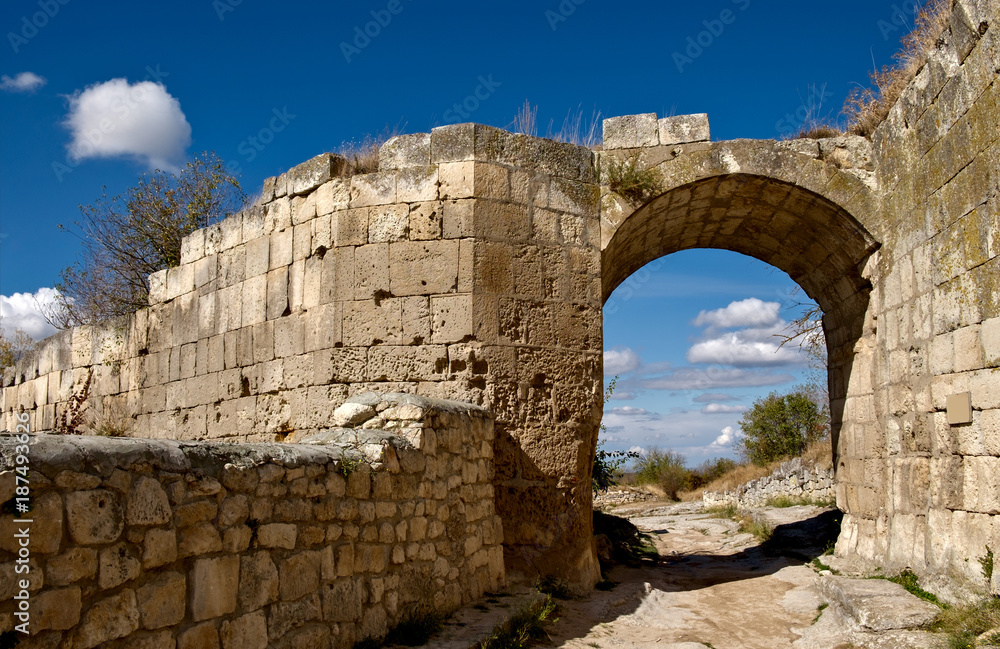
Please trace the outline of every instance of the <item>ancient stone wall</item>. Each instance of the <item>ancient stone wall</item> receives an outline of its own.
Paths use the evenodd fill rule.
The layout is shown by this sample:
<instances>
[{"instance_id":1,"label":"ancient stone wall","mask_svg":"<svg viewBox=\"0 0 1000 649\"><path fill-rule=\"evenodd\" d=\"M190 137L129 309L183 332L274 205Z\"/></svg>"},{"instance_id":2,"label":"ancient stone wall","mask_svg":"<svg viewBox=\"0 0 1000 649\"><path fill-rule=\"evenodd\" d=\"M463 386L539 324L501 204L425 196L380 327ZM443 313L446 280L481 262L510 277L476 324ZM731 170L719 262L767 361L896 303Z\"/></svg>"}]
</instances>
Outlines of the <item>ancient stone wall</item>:
<instances>
[{"instance_id":1,"label":"ancient stone wall","mask_svg":"<svg viewBox=\"0 0 1000 649\"><path fill-rule=\"evenodd\" d=\"M832 466L828 468L803 464L801 457L783 463L771 474L744 484L731 491L713 492L703 492L703 501L706 507L721 507L734 506L738 508L750 508L767 506L776 499L785 499L817 504L834 502L836 496L835 485L835 473Z\"/></svg>"},{"instance_id":2,"label":"ancient stone wall","mask_svg":"<svg viewBox=\"0 0 1000 649\"><path fill-rule=\"evenodd\" d=\"M985 0L959 0L933 51L873 137L873 154L884 214L869 227L882 246L872 267L872 309L876 330L873 342L858 347L848 390L867 422L842 429L839 448L838 501L846 514L837 554L860 556L893 567L963 576L979 588L985 583L977 558L1000 547L1000 131L996 126L1000 120L1000 4ZM949 423L950 397L961 403L965 394L972 409L969 423ZM1000 581L993 575L993 590L1000 593Z\"/></svg>"},{"instance_id":3,"label":"ancient stone wall","mask_svg":"<svg viewBox=\"0 0 1000 649\"><path fill-rule=\"evenodd\" d=\"M145 438L279 441L331 426L333 410L349 396L370 390L398 391L486 405L496 416L497 499L505 524L509 568L532 575L546 569L588 588L600 577L591 538L589 477L600 414L601 332L597 199L592 151L582 148L465 123L392 139L381 149L380 172L341 178L343 159L323 154L266 183L258 205L184 238L181 266L151 275L150 307L114 327L79 327L49 339L38 354L4 376L2 428L13 430L15 411L28 411L32 430L60 430L68 420L84 432L119 430L121 422L136 418L125 434Z\"/></svg>"},{"instance_id":4,"label":"ancient stone wall","mask_svg":"<svg viewBox=\"0 0 1000 649\"><path fill-rule=\"evenodd\" d=\"M221 647L225 649L348 647L361 638L382 635L409 612L450 610L504 584L501 523L494 511L492 479L492 420L481 407L409 396L367 394L352 399L338 414L358 428L331 430L293 444L195 442L46 435L31 435L27 456L33 509L19 518L6 512L0 520L0 632L13 630L20 601L27 601L31 634L18 647L90 649ZM0 437L0 500L14 502L17 439ZM15 571L20 545L15 532L26 527L29 573Z\"/></svg>"}]
</instances>

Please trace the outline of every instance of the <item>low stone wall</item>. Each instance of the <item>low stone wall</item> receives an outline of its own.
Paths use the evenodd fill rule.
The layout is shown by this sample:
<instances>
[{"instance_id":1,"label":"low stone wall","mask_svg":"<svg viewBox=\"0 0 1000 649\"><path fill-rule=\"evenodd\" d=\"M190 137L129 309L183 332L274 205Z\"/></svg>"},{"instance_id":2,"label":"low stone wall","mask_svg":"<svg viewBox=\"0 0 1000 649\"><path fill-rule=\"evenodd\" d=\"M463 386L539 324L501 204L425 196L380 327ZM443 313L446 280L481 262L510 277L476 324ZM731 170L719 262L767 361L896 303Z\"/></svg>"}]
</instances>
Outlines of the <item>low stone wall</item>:
<instances>
[{"instance_id":1,"label":"low stone wall","mask_svg":"<svg viewBox=\"0 0 1000 649\"><path fill-rule=\"evenodd\" d=\"M593 506L597 509L607 506L611 507L621 505L647 501L654 497L650 494L644 492L626 488L621 488L617 489L611 489L595 494Z\"/></svg>"},{"instance_id":2,"label":"low stone wall","mask_svg":"<svg viewBox=\"0 0 1000 649\"><path fill-rule=\"evenodd\" d=\"M766 506L769 501L781 497L796 499L806 499L816 502L834 502L836 495L834 470L813 466L804 466L800 457L781 464L771 475L741 485L732 491L718 492L704 492L703 501L706 507L717 507L734 505L739 508L749 508Z\"/></svg>"},{"instance_id":3,"label":"low stone wall","mask_svg":"<svg viewBox=\"0 0 1000 649\"><path fill-rule=\"evenodd\" d=\"M349 647L359 639L382 635L410 611L451 609L503 585L502 525L494 510L492 442L494 424L486 411L476 406L398 394L383 396L368 394L353 398L334 413L348 428L327 430L290 444L238 444L44 435L30 435L26 464L18 462L18 437L0 436L0 500L8 504L0 521L0 632L13 632L20 648L194 649L204 647L235 649ZM27 466L32 510L21 515L8 513L16 508L18 466ZM24 608L30 616L27 637L16 631Z\"/></svg>"}]
</instances>

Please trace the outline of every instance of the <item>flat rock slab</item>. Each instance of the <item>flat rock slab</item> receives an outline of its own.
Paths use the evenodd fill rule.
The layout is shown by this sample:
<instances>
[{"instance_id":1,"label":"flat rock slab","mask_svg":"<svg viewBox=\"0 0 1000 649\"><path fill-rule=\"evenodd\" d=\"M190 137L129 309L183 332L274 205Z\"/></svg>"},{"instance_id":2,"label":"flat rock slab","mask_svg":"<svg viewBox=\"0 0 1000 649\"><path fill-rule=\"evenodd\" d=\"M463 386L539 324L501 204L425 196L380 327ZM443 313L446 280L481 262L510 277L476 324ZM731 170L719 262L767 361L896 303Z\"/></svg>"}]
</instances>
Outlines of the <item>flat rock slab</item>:
<instances>
[{"instance_id":1,"label":"flat rock slab","mask_svg":"<svg viewBox=\"0 0 1000 649\"><path fill-rule=\"evenodd\" d=\"M873 631L885 631L916 628L930 623L940 611L938 607L911 594L898 584L882 579L854 579L829 575L824 575L819 582L820 591L832 602L836 604L844 613L862 626Z\"/></svg>"}]
</instances>

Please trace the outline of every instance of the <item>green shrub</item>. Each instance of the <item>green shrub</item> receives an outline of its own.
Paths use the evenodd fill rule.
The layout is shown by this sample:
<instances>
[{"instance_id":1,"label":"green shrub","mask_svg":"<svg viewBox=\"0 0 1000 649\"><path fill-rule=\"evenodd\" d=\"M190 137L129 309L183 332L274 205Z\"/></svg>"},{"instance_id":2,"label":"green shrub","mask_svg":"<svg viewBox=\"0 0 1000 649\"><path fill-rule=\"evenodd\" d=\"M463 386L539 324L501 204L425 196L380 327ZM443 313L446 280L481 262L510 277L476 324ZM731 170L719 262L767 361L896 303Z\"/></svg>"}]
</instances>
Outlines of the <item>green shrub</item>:
<instances>
[{"instance_id":1,"label":"green shrub","mask_svg":"<svg viewBox=\"0 0 1000 649\"><path fill-rule=\"evenodd\" d=\"M801 456L810 443L822 437L826 433L827 419L814 402L803 391L785 395L771 394L755 402L752 408L743 415L739 425L744 434L740 444L743 455L754 464L762 466L778 459Z\"/></svg>"},{"instance_id":2,"label":"green shrub","mask_svg":"<svg viewBox=\"0 0 1000 649\"><path fill-rule=\"evenodd\" d=\"M536 642L546 639L547 635L544 629L545 624L555 621L553 617L557 607L551 597L547 596L545 598L524 604L511 615L497 624L488 635L475 645L475 649L525 649Z\"/></svg>"},{"instance_id":3,"label":"green shrub","mask_svg":"<svg viewBox=\"0 0 1000 649\"><path fill-rule=\"evenodd\" d=\"M654 169L647 168L636 153L625 159L621 159L611 156L607 156L606 163L602 165L601 174L601 182L608 185L611 190L622 196L634 205L639 205L649 200L660 189L661 179L659 173Z\"/></svg>"},{"instance_id":4,"label":"green shrub","mask_svg":"<svg viewBox=\"0 0 1000 649\"><path fill-rule=\"evenodd\" d=\"M638 484L652 484L660 487L669 499L678 500L678 493L689 488L691 483L691 472L684 466L685 462L683 455L673 451L661 451L654 447L641 456L636 463L636 472L635 479Z\"/></svg>"}]
</instances>

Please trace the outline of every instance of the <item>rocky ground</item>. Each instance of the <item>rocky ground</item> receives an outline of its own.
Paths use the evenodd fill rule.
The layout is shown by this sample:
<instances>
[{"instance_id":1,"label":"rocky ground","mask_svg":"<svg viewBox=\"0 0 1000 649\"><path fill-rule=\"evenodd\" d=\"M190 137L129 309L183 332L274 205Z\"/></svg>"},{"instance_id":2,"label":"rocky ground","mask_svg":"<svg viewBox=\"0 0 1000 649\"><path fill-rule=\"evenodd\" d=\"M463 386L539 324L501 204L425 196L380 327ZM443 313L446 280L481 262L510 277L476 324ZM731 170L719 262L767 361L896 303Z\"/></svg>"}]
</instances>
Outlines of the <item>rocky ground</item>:
<instances>
[{"instance_id":1,"label":"rocky ground","mask_svg":"<svg viewBox=\"0 0 1000 649\"><path fill-rule=\"evenodd\" d=\"M776 527L771 541L762 545L751 534L738 532L737 522L707 514L700 503L639 503L617 508L616 515L624 516L653 537L661 557L659 561L612 568L607 576L618 584L609 590L597 590L585 598L559 600L558 622L548 627L552 646L563 648L768 649L928 648L938 646L934 635L905 629L931 620L937 609L888 581L852 579L820 573L809 563L829 546L839 521L839 512L814 507L766 508L758 513ZM538 592L523 586L459 611L427 646L437 649L466 649L489 632L495 622ZM820 560L830 563L833 557L822 556Z\"/></svg>"}]
</instances>

